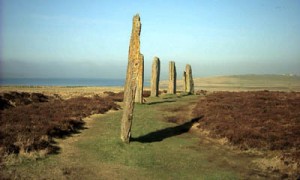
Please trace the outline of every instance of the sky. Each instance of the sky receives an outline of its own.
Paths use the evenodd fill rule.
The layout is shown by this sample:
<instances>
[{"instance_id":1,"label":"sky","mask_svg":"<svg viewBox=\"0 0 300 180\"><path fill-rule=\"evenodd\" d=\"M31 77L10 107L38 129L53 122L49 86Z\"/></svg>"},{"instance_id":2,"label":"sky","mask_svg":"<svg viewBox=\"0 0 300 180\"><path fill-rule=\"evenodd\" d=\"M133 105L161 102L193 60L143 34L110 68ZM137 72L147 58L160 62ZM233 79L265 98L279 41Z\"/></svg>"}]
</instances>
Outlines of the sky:
<instances>
[{"instance_id":1,"label":"sky","mask_svg":"<svg viewBox=\"0 0 300 180\"><path fill-rule=\"evenodd\" d=\"M151 75L151 68L154 55L161 59L161 79L167 79L169 61L175 61L179 79L182 75L186 64L191 64L194 77L245 74L300 74L300 0L163 0L140 1L136 0L127 1L123 0L108 1L100 0L0 0L0 77L6 78L124 78L126 73L130 37L132 25L132 17L139 12L142 24L141 37L141 52L145 58L145 78L149 79Z\"/></svg>"}]
</instances>

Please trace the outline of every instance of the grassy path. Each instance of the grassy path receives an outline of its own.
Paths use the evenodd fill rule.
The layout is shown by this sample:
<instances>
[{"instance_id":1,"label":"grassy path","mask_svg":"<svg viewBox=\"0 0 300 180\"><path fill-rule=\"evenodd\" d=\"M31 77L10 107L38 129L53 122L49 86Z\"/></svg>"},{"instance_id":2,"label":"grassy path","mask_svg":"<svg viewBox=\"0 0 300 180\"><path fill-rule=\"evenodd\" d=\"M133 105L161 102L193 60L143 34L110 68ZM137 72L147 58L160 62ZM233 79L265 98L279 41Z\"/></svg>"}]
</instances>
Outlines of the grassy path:
<instances>
[{"instance_id":1,"label":"grassy path","mask_svg":"<svg viewBox=\"0 0 300 180\"><path fill-rule=\"evenodd\" d=\"M179 98L171 97L167 99L154 98L149 100L148 104L140 105L136 105L133 125L132 129L133 141L128 145L122 143L119 137L120 129L120 122L122 111L113 112L103 115L96 115L87 120L87 129L78 134L63 140L57 140L61 148L60 153L35 162L25 162L18 166L9 168L9 172L16 175L16 178L31 179L139 179L242 179L249 178L251 179L264 178L263 174L256 170L255 166L250 162L257 157L235 152L228 147L222 146L200 135L193 133L187 133L186 131L190 124L180 125L165 121L165 119L175 116L179 113L186 116L186 122L192 118L190 111L193 104L198 97L194 96L187 96ZM188 107L186 112L180 111L171 112L167 110L173 108Z\"/></svg>"}]
</instances>

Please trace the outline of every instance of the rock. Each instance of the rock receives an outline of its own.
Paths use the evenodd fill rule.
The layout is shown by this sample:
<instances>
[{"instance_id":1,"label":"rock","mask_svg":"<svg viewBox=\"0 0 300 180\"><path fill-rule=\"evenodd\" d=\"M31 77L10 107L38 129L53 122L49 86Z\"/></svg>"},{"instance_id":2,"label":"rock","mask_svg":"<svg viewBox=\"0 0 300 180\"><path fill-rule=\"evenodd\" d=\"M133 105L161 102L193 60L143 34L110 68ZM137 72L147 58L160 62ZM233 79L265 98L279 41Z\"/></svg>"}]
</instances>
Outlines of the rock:
<instances>
[{"instance_id":1,"label":"rock","mask_svg":"<svg viewBox=\"0 0 300 180\"><path fill-rule=\"evenodd\" d=\"M186 73L184 70L183 77L183 92L186 92L187 91L186 82Z\"/></svg>"},{"instance_id":2,"label":"rock","mask_svg":"<svg viewBox=\"0 0 300 180\"><path fill-rule=\"evenodd\" d=\"M159 88L160 72L160 61L158 57L154 57L152 65L152 69L151 84L151 96L153 97L157 97L159 92Z\"/></svg>"},{"instance_id":3,"label":"rock","mask_svg":"<svg viewBox=\"0 0 300 180\"><path fill-rule=\"evenodd\" d=\"M135 102L140 103L142 104L143 102L143 92L144 76L144 57L142 54L140 55L139 64L137 78L137 87L135 99Z\"/></svg>"},{"instance_id":4,"label":"rock","mask_svg":"<svg viewBox=\"0 0 300 180\"><path fill-rule=\"evenodd\" d=\"M128 62L126 80L124 90L124 98L123 102L124 104L123 115L121 121L121 138L123 142L128 143L130 142L131 132L132 121L133 117L134 103L136 92L137 82L138 70L140 66L140 60L142 59L142 55L140 52L140 40L141 24L139 15L138 14L133 17L132 30L129 48Z\"/></svg>"},{"instance_id":5,"label":"rock","mask_svg":"<svg viewBox=\"0 0 300 180\"><path fill-rule=\"evenodd\" d=\"M176 94L176 76L177 76L176 72L176 68L175 63L174 61L170 61L169 64L169 80L168 93L171 94Z\"/></svg>"},{"instance_id":6,"label":"rock","mask_svg":"<svg viewBox=\"0 0 300 180\"><path fill-rule=\"evenodd\" d=\"M187 64L186 67L186 84L185 82L186 86L186 92L190 94L194 94L194 83L192 75L192 72L191 65Z\"/></svg>"}]
</instances>

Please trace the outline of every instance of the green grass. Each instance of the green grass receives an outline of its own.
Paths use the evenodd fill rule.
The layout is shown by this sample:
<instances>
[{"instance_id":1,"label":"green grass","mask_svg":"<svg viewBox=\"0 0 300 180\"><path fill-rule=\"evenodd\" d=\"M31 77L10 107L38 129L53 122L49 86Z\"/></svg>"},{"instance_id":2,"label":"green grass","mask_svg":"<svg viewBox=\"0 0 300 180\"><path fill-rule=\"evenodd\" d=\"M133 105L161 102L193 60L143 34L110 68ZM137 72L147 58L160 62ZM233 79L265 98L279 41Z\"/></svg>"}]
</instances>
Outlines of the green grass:
<instances>
[{"instance_id":1,"label":"green grass","mask_svg":"<svg viewBox=\"0 0 300 180\"><path fill-rule=\"evenodd\" d=\"M169 134L161 141L146 143L137 141L133 141L129 144L122 143L120 139L120 122L122 111L99 116L95 116L90 127L77 136L64 140L58 142L64 144L60 154L52 155L45 159L32 162L27 162L17 166L8 167L7 171L13 176L22 178L71 179L241 179L240 169L236 166L243 166L248 163L248 159L237 155L229 155L227 150L211 145L205 144L199 145L199 137L189 133L183 133L179 135L175 135ZM178 126L177 124L167 122L163 119L173 113L165 111L166 107L170 108L180 106L188 106L197 96L188 96L177 98L168 94L167 99L159 98L152 98L148 99L148 104L136 104L132 130L133 139L152 133L154 138L156 130L164 132L167 128ZM230 161L242 161L244 164L233 163ZM187 121L190 117L187 114Z\"/></svg>"},{"instance_id":2,"label":"green grass","mask_svg":"<svg viewBox=\"0 0 300 180\"><path fill-rule=\"evenodd\" d=\"M99 130L95 129L95 132L89 132L91 136L97 133L98 135L92 137L85 141L81 141L76 144L81 150L89 152L86 156L89 156L88 159L96 159L102 163L117 164L137 170L139 173L135 174L137 179L140 175L145 175L151 179L155 179L159 178L166 179L179 179L188 179L201 178L199 177L210 179L227 178L231 179L237 175L234 173L221 168L217 169L210 168L210 164L205 158L206 156L198 152L193 149L189 148L197 143L197 138L193 138L190 134L184 134L167 138L159 142L145 143L133 141L128 145L121 142L119 135L121 112L118 112L113 115L108 115L102 118L102 120L97 122ZM134 138L168 127L176 126L175 124L162 121L162 112L152 105L142 105L136 104L132 132ZM110 131L100 131L104 128ZM131 173L128 178L132 177Z\"/></svg>"}]
</instances>

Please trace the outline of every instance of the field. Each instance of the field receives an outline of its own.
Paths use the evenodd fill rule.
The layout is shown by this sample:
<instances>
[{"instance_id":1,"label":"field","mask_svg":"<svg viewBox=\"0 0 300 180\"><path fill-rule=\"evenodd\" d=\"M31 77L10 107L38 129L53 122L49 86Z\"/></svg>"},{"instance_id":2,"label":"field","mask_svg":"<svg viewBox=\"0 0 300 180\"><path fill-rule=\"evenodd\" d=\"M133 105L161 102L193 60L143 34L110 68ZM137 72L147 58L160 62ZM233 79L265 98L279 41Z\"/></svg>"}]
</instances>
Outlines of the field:
<instances>
[{"instance_id":1,"label":"field","mask_svg":"<svg viewBox=\"0 0 300 180\"><path fill-rule=\"evenodd\" d=\"M9 103L0 110L1 116L1 125L0 135L2 158L0 174L3 178L14 179L99 179L199 179L297 179L300 175L300 122L300 92L295 92L289 92L287 87L284 92L275 91L284 89L285 84L276 84L281 80L267 82L274 82L267 91L258 91L263 87L250 88L251 92L243 91L237 93L237 84L226 84L228 77L218 78L219 82L224 84L217 88L218 92L209 91L217 86L208 87L203 90L196 84L197 95L188 95L184 94L170 95L162 93L159 98L148 98L149 92L145 92L145 104L137 104L134 115L132 144L124 146L119 137L120 121L122 113L122 95L121 88L73 87L1 87L1 105ZM253 82L250 77L242 77L238 82L245 81ZM243 85L245 91L247 87L253 87L252 83ZM293 91L299 82L295 80L293 87ZM218 80L214 80L205 84L214 84ZM220 91L225 89L233 92ZM13 93L9 91L19 91Z\"/></svg>"},{"instance_id":2,"label":"field","mask_svg":"<svg viewBox=\"0 0 300 180\"><path fill-rule=\"evenodd\" d=\"M53 145L53 138L58 137L62 138L74 133L83 128L84 122L82 119L93 114L102 114L110 110L117 110L121 107L114 102L121 102L124 94L118 94L111 92L105 94L109 94L104 97L95 96L90 98L84 97L79 97L63 100L55 96L53 97L44 95L40 93L25 93L12 92L0 94L0 113L1 117L0 132L0 153L1 157L12 154L25 154L33 152L42 151L46 153L54 153L57 151L57 147Z\"/></svg>"},{"instance_id":3,"label":"field","mask_svg":"<svg viewBox=\"0 0 300 180\"><path fill-rule=\"evenodd\" d=\"M294 169L295 172L300 166L300 93L293 92L289 93L264 91L257 91L255 92L219 92L211 94L206 97L199 100L193 111L193 115L203 117L197 126L201 132L206 132L206 134L213 138L224 139L229 143L242 150L260 150L275 153L286 165L284 172ZM281 167L274 167L275 169Z\"/></svg>"},{"instance_id":4,"label":"field","mask_svg":"<svg viewBox=\"0 0 300 180\"><path fill-rule=\"evenodd\" d=\"M254 91L261 90L284 91L300 91L300 76L278 75L236 75L234 76L220 76L210 77L194 78L195 88L197 90L201 90L199 89L210 91ZM177 82L178 90L182 90L182 80L179 76ZM167 88L167 81L163 81L161 84L161 88Z\"/></svg>"},{"instance_id":5,"label":"field","mask_svg":"<svg viewBox=\"0 0 300 180\"><path fill-rule=\"evenodd\" d=\"M77 87L69 86L71 87L57 86L1 86L0 89L0 93L2 93L14 91L18 92L37 93L41 93L45 95L58 97L62 99L69 99L71 98L80 96L81 97L92 97L97 95L100 96L104 95L104 92L119 92L123 90L123 87L83 87L79 86Z\"/></svg>"}]
</instances>

